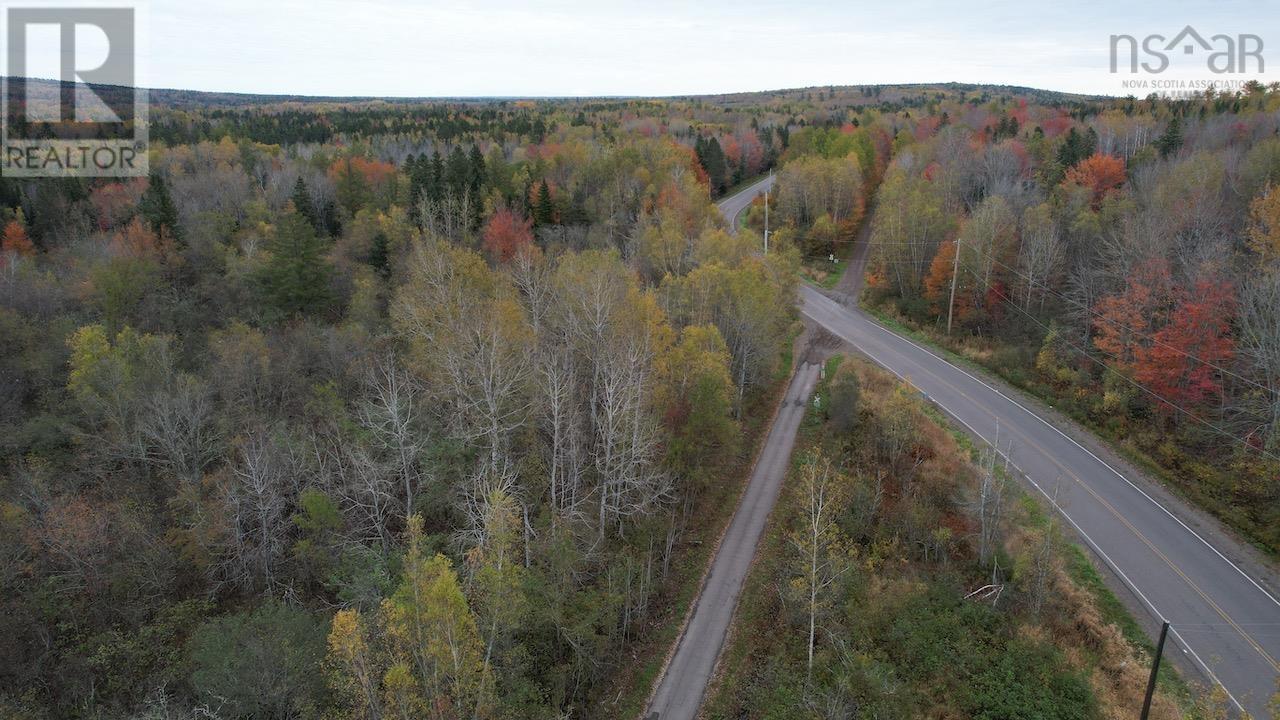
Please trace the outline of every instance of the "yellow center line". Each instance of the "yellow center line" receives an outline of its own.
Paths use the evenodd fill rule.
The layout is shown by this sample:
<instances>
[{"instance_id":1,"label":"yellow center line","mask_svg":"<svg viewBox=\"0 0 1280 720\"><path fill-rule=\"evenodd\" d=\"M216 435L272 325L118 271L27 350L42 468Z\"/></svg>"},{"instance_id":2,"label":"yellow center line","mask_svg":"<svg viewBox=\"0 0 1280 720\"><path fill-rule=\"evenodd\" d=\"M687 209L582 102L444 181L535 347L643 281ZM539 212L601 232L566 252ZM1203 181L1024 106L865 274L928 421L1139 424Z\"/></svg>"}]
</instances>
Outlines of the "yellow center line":
<instances>
[{"instance_id":1,"label":"yellow center line","mask_svg":"<svg viewBox=\"0 0 1280 720\"><path fill-rule=\"evenodd\" d=\"M1148 547L1190 587L1264 659L1276 672L1280 674L1280 664L1268 654L1264 648L1237 623L1175 563L1141 532L1126 519L1117 509L1074 473L1063 465L1054 455L1013 425L1011 432L1038 451L1061 471L1082 487ZM933 371L922 363L917 363L925 372L953 392L964 398L980 409L988 413L998 422L1000 417L950 382Z\"/></svg>"},{"instance_id":2,"label":"yellow center line","mask_svg":"<svg viewBox=\"0 0 1280 720\"><path fill-rule=\"evenodd\" d=\"M1134 526L1108 501L1066 468L1036 443L1024 437L1029 443L1047 457L1050 461L1084 489L1099 502L1181 578L1227 623L1247 642L1251 645L1276 672L1280 673L1280 665L1267 653L1263 647L1238 624L1174 562L1140 531Z\"/></svg>"}]
</instances>

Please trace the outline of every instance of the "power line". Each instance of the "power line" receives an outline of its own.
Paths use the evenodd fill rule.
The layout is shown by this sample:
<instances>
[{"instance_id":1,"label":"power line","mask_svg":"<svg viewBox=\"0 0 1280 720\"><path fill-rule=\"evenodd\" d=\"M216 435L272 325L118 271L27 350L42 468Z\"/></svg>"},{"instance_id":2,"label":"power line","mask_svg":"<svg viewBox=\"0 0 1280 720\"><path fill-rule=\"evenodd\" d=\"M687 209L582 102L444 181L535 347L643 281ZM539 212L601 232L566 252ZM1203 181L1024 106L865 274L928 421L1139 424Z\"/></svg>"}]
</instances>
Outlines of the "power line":
<instances>
[{"instance_id":1,"label":"power line","mask_svg":"<svg viewBox=\"0 0 1280 720\"><path fill-rule=\"evenodd\" d=\"M1280 461L1280 456L1275 455L1264 449L1254 446L1237 436L1200 417L1184 407L1164 397L1122 373L1115 373L1127 382L1140 390L1219 434L1232 440L1271 459ZM1009 306L1049 332L1051 328L1020 307L1003 292L993 287L996 296ZM1074 343L1064 338L1060 338L1061 341L1091 361L1107 370L1107 365L1087 351L1082 349ZM966 264L960 263L964 268L980 280L979 274Z\"/></svg>"},{"instance_id":2,"label":"power line","mask_svg":"<svg viewBox=\"0 0 1280 720\"><path fill-rule=\"evenodd\" d=\"M1160 340L1151 334L1121 323L1098 312L1094 309L1061 293L1044 283L1027 276L1015 268L1003 262L988 251L974 247L982 256L1027 282L1040 288L1067 303L1115 327L1119 327L1170 350L1275 396L1280 396L1280 390L1269 387L1229 369L1204 359ZM896 241L891 243L883 242L877 244L900 246L937 246L941 244L916 241ZM887 262L911 262L909 261L883 261Z\"/></svg>"},{"instance_id":3,"label":"power line","mask_svg":"<svg viewBox=\"0 0 1280 720\"><path fill-rule=\"evenodd\" d=\"M1114 320L1081 303L1070 298L1044 284L1029 277L1001 261L988 253L984 253L991 261L1033 285L1037 285L1041 288L1068 303L1113 326L1117 326L1137 335L1144 337L1152 342L1244 382L1275 395L1280 396L1280 391L1265 386L1251 379L1164 342L1152 335Z\"/></svg>"}]
</instances>

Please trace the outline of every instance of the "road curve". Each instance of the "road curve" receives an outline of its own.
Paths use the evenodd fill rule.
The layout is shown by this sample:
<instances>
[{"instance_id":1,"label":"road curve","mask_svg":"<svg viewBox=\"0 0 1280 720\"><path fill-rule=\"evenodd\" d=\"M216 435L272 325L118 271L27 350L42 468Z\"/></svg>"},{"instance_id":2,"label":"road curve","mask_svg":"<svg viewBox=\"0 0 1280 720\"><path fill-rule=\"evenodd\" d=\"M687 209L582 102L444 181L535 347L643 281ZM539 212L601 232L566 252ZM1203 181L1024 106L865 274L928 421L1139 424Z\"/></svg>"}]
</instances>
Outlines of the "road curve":
<instances>
[{"instance_id":1,"label":"road curve","mask_svg":"<svg viewBox=\"0 0 1280 720\"><path fill-rule=\"evenodd\" d=\"M790 464L790 458L799 426L820 371L818 364L804 364L795 373L760 454L743 497L721 542L687 624L643 716L648 720L692 720L696 717L724 641L757 546Z\"/></svg>"},{"instance_id":2,"label":"road curve","mask_svg":"<svg viewBox=\"0 0 1280 720\"><path fill-rule=\"evenodd\" d=\"M765 192L773 186L775 178L772 173L730 197L722 199L717 204L726 221L730 232L735 233L737 228L739 215L745 210L758 195Z\"/></svg>"},{"instance_id":3,"label":"road curve","mask_svg":"<svg viewBox=\"0 0 1280 720\"><path fill-rule=\"evenodd\" d=\"M1210 679L1221 683L1237 706L1261 719L1280 672L1280 594L1257 566L1256 557L1212 522L1202 520L1121 463L1104 461L1102 445L1060 418L1052 419L1082 441L1061 431L1015 391L1000 389L877 323L855 306L845 305L806 285L801 292L803 313L918 389L980 440L998 447L1051 504L1055 495L1063 517L1154 617L1171 622L1171 647Z\"/></svg>"}]
</instances>

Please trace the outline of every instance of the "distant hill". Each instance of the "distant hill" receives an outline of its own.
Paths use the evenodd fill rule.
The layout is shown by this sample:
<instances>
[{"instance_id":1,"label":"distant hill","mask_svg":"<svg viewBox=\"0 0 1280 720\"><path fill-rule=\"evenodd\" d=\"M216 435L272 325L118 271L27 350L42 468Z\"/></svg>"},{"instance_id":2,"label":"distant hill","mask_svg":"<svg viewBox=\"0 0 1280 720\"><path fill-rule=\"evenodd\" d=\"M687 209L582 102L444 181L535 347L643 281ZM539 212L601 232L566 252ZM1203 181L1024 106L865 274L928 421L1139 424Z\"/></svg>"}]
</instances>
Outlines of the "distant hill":
<instances>
[{"instance_id":1,"label":"distant hill","mask_svg":"<svg viewBox=\"0 0 1280 720\"><path fill-rule=\"evenodd\" d=\"M151 105L176 109L221 107L232 108L287 104L306 105L332 104L353 105L406 105L428 103L482 103L521 100L548 101L654 99L668 99L701 102L724 107L737 107L772 102L825 100L847 105L874 105L885 103L913 105L931 96L939 99L956 97L1023 98L1030 102L1055 105L1104 100L1108 98L1017 86L954 83L937 83L876 85L829 85L720 94L664 96L657 98L637 96L563 97L427 97L321 96L238 93L156 88L148 90ZM27 83L43 95L53 96L64 83L43 79L28 79Z\"/></svg>"}]
</instances>

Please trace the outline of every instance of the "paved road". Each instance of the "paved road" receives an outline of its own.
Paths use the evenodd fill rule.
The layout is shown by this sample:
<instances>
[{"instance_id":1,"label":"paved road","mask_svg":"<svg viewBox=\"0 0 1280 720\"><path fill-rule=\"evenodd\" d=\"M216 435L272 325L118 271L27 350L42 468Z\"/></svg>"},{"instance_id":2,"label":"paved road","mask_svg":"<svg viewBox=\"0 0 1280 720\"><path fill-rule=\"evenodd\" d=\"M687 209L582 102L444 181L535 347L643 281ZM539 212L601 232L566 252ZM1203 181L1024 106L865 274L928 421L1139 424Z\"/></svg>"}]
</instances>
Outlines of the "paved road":
<instances>
[{"instance_id":1,"label":"paved road","mask_svg":"<svg viewBox=\"0 0 1280 720\"><path fill-rule=\"evenodd\" d=\"M738 224L738 217L742 211L746 209L756 197L773 186L775 178L772 174L727 199L721 200L717 205L724 216L731 232L735 232Z\"/></svg>"},{"instance_id":2,"label":"paved road","mask_svg":"<svg viewBox=\"0 0 1280 720\"><path fill-rule=\"evenodd\" d=\"M1236 705L1261 719L1280 672L1280 602L1268 569L1254 554L1223 533L1216 523L1187 508L1122 463L1112 460L1099 442L1061 418L1043 419L1035 405L1011 390L998 388L878 324L857 308L836 301L808 286L802 289L802 312L923 392L981 440L998 445L1048 501L1057 492L1058 504L1067 520L1155 618L1171 621L1172 652L1183 653L1188 661L1227 689ZM1079 442L1056 429L1066 427Z\"/></svg>"},{"instance_id":3,"label":"paved road","mask_svg":"<svg viewBox=\"0 0 1280 720\"><path fill-rule=\"evenodd\" d=\"M643 717L653 720L692 720L696 717L709 680L714 669L742 588L768 517L775 503L788 468L798 428L805 412L805 406L819 375L819 365L805 364L800 367L792 379L785 398L762 449L742 500L721 543L685 630Z\"/></svg>"},{"instance_id":4,"label":"paved road","mask_svg":"<svg viewBox=\"0 0 1280 720\"><path fill-rule=\"evenodd\" d=\"M1057 504L1064 518L1152 617L1173 623L1167 653L1181 654L1183 662L1223 685L1235 705L1261 719L1280 674L1280 603L1273 566L1226 533L1215 521L1188 507L1107 451L1101 442L1057 414L1043 411L1014 391L981 379L873 321L847 299L860 289L859 276L838 285L840 303L807 286L801 290L802 312L923 392L979 440L998 444L1014 465L1048 501ZM794 428L779 437L799 415L795 407L792 418L778 417L742 505L720 550L693 617L650 707L663 720L694 717L717 656L760 531L744 535L741 521L762 529L793 442ZM726 218L734 218L768 183L768 179L721 203ZM766 506L751 512L753 492L770 493L760 473L781 461ZM855 267L865 262L866 246L855 248Z\"/></svg>"}]
</instances>

